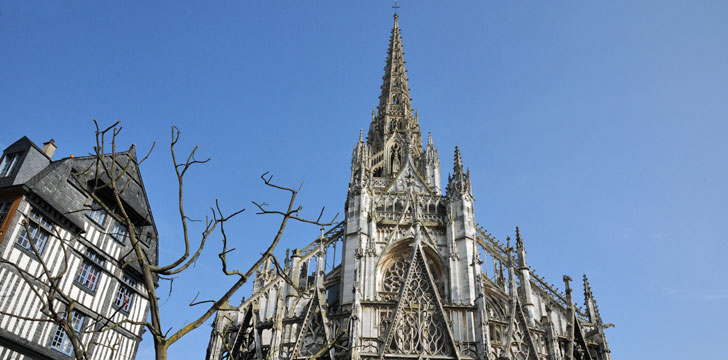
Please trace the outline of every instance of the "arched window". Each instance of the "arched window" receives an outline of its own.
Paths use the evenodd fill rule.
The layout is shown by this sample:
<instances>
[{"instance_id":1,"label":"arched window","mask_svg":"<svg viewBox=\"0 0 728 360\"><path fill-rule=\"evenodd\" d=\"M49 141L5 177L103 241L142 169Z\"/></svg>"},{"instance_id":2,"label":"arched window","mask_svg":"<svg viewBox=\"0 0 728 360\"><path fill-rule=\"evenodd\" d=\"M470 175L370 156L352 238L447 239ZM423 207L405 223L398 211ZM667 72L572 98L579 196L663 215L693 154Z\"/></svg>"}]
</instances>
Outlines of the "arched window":
<instances>
[{"instance_id":1,"label":"arched window","mask_svg":"<svg viewBox=\"0 0 728 360\"><path fill-rule=\"evenodd\" d=\"M394 293L398 293L406 277L406 273L408 269L408 260L404 257L400 257L393 263L388 267L384 274L382 288L384 292Z\"/></svg>"},{"instance_id":2,"label":"arched window","mask_svg":"<svg viewBox=\"0 0 728 360\"><path fill-rule=\"evenodd\" d=\"M395 300L399 293L401 288L405 281L409 269L412 250L413 240L404 240L390 249L384 256L380 263L380 271L381 279L379 287L379 293L383 300ZM441 299L445 302L445 283L446 279L445 268L436 253L428 249L424 249L425 257L429 271L432 276Z\"/></svg>"}]
</instances>

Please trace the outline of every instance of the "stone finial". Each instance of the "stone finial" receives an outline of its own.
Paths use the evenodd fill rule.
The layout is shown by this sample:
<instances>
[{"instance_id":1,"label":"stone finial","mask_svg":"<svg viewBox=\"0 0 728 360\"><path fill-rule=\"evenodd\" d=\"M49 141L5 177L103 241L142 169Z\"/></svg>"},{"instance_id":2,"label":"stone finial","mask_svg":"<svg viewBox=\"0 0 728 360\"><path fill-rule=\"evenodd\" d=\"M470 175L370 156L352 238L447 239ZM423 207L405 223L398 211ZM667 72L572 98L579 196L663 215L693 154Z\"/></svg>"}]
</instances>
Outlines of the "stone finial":
<instances>
[{"instance_id":1,"label":"stone finial","mask_svg":"<svg viewBox=\"0 0 728 360\"><path fill-rule=\"evenodd\" d=\"M472 195L472 188L471 190L469 171L466 172L464 168L462 158L459 147L457 146L455 147L453 171L452 177L448 177L448 185L447 189L449 194L453 193L464 194L468 194Z\"/></svg>"},{"instance_id":2,"label":"stone finial","mask_svg":"<svg viewBox=\"0 0 728 360\"><path fill-rule=\"evenodd\" d=\"M593 294L586 274L583 275L584 287L584 302L589 316L591 320L595 321L599 324L603 323L600 315L596 300Z\"/></svg>"},{"instance_id":3,"label":"stone finial","mask_svg":"<svg viewBox=\"0 0 728 360\"><path fill-rule=\"evenodd\" d=\"M585 299L587 298L591 298L592 296L592 294L589 282L586 274L583 275L584 289L584 293Z\"/></svg>"},{"instance_id":4,"label":"stone finial","mask_svg":"<svg viewBox=\"0 0 728 360\"><path fill-rule=\"evenodd\" d=\"M454 175L456 176L463 171L463 163L461 154L458 146L455 146L454 157Z\"/></svg>"},{"instance_id":5,"label":"stone finial","mask_svg":"<svg viewBox=\"0 0 728 360\"><path fill-rule=\"evenodd\" d=\"M571 304L572 294L572 290L570 286L570 281L574 280L573 279L567 275L563 275L563 279L565 286L565 291L567 298L567 299Z\"/></svg>"}]
</instances>

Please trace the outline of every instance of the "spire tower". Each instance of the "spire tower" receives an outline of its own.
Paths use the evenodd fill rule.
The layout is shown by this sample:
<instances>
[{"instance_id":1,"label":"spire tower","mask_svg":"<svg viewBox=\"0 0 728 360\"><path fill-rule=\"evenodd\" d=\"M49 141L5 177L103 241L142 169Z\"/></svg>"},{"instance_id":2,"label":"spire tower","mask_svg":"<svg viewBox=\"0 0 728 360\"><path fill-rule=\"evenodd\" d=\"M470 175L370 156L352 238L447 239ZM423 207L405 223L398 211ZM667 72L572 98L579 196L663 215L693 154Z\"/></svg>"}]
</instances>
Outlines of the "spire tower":
<instances>
[{"instance_id":1,"label":"spire tower","mask_svg":"<svg viewBox=\"0 0 728 360\"><path fill-rule=\"evenodd\" d=\"M411 101L409 93L408 81L405 66L403 47L400 28L398 22L398 15L394 14L394 24L392 29L383 78L383 83L381 87L381 94L379 98L379 110L380 116L383 112L403 112L403 114L411 116L412 112Z\"/></svg>"},{"instance_id":2,"label":"spire tower","mask_svg":"<svg viewBox=\"0 0 728 360\"><path fill-rule=\"evenodd\" d=\"M569 279L565 276L566 296L535 273L526 261L525 241L519 228L515 228L515 249L508 236L504 244L477 224L471 178L460 148L454 148L452 171L445 184L441 184L440 158L431 133L423 140L416 111L412 106L398 16L395 12L378 103L372 110L368 133L352 134L351 178L344 207L345 219L304 248L294 250L284 270L277 272L270 261L262 266L254 282L254 294L241 305L237 322L219 315L211 341L219 355L209 360L269 358L273 360L297 360L316 356L330 360L420 359L461 360L501 359L544 360L611 360L602 325L591 290L585 277L586 314L574 305ZM474 150L481 144L469 144Z\"/></svg>"},{"instance_id":3,"label":"spire tower","mask_svg":"<svg viewBox=\"0 0 728 360\"><path fill-rule=\"evenodd\" d=\"M395 13L393 27L392 27L379 100L379 104L376 109L376 113L373 117L368 134L368 141L372 155L383 151L388 166L384 166L381 175L392 175L397 171L393 171L390 162L394 162L394 158L404 156L401 150L410 147L413 151L412 156L414 161L419 161L422 151L422 139L417 117L414 113L412 103L405 64L401 33L398 21L399 16Z\"/></svg>"}]
</instances>

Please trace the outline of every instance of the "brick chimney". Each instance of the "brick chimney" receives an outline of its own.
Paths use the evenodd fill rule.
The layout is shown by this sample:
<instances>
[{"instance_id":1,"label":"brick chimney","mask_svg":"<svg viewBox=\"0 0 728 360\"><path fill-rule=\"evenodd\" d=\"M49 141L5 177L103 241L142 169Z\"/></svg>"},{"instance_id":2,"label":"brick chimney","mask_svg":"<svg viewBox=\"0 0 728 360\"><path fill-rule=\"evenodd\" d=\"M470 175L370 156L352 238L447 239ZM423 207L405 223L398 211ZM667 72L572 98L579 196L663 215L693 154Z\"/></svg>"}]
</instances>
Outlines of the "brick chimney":
<instances>
[{"instance_id":1,"label":"brick chimney","mask_svg":"<svg viewBox=\"0 0 728 360\"><path fill-rule=\"evenodd\" d=\"M55 140L54 139L50 139L49 141L44 143L43 145L42 152L51 160L57 147L55 144Z\"/></svg>"}]
</instances>

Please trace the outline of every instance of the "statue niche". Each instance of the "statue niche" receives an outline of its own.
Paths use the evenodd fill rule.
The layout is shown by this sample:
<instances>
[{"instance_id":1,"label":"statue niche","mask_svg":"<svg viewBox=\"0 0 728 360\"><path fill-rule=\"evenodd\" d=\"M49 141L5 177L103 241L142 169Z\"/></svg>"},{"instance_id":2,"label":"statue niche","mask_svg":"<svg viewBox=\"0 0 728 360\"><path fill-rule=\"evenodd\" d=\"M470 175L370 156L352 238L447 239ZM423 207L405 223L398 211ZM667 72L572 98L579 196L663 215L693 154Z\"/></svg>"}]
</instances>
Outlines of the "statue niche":
<instances>
[{"instance_id":1,"label":"statue niche","mask_svg":"<svg viewBox=\"0 0 728 360\"><path fill-rule=\"evenodd\" d=\"M395 143L391 148L390 153L392 154L390 155L391 173L392 175L396 175L399 171L401 168L401 151L400 147L398 143Z\"/></svg>"}]
</instances>

